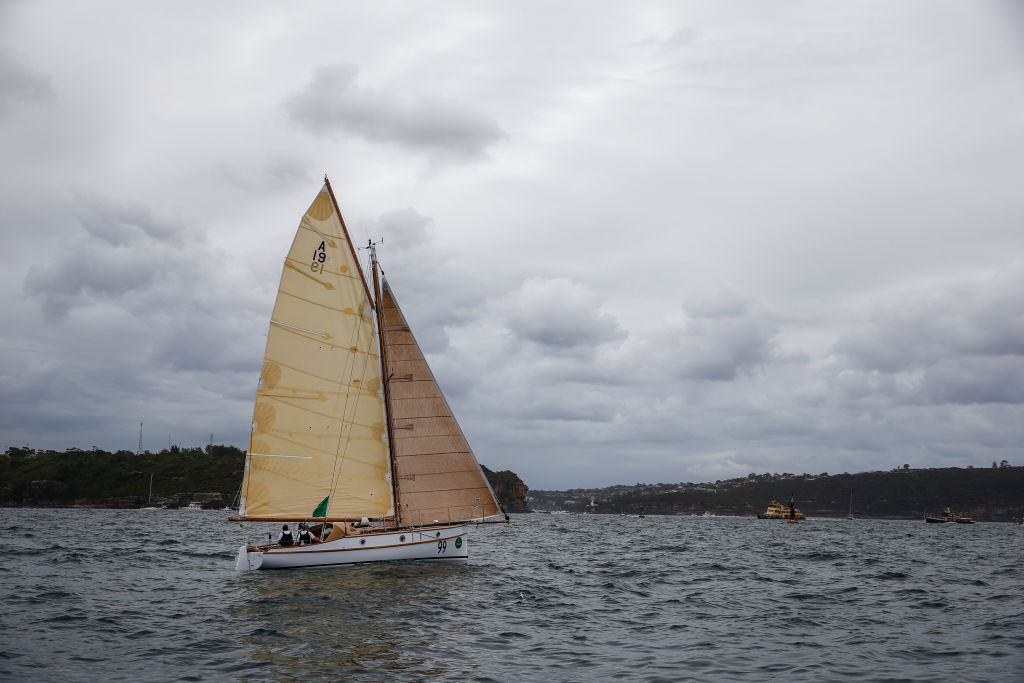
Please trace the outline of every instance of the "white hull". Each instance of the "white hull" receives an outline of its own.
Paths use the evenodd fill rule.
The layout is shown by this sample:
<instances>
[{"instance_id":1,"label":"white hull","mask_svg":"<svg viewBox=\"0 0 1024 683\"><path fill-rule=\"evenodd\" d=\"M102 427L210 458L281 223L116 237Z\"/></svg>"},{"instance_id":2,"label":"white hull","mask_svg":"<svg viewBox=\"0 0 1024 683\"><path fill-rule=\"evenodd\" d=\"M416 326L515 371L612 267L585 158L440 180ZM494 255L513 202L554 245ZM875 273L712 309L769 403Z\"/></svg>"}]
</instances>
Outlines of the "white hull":
<instances>
[{"instance_id":1,"label":"white hull","mask_svg":"<svg viewBox=\"0 0 1024 683\"><path fill-rule=\"evenodd\" d=\"M374 562L423 560L450 563L465 563L468 559L468 545L467 526L461 525L441 528L408 529L347 536L333 541L305 546L240 547L236 561L236 571L336 566Z\"/></svg>"}]
</instances>

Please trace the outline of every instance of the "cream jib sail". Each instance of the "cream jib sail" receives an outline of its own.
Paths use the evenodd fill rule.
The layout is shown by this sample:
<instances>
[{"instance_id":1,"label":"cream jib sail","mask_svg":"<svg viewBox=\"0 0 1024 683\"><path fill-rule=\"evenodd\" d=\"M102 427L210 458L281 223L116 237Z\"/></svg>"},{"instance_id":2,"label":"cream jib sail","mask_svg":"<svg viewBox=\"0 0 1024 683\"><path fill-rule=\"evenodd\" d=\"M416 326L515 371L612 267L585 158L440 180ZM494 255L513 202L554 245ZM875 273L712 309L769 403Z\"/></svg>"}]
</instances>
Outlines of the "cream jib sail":
<instances>
[{"instance_id":1,"label":"cream jib sail","mask_svg":"<svg viewBox=\"0 0 1024 683\"><path fill-rule=\"evenodd\" d=\"M355 521L367 518L379 519L389 529L479 521L501 515L501 509L432 374L386 281L380 291L375 255L371 263L377 297L372 296L327 179L301 220L286 260L270 324L245 467L238 519L245 521Z\"/></svg>"}]
</instances>

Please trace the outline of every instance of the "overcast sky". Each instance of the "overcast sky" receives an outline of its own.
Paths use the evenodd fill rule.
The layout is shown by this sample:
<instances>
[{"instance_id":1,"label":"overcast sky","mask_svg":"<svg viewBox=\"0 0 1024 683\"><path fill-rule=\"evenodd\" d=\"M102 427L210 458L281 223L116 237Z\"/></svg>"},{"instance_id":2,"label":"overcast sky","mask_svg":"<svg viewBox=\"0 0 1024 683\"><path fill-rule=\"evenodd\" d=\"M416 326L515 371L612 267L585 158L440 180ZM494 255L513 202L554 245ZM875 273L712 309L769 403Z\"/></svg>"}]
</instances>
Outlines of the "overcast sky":
<instances>
[{"instance_id":1,"label":"overcast sky","mask_svg":"<svg viewBox=\"0 0 1024 683\"><path fill-rule=\"evenodd\" d=\"M394 2L354 3L56 2L0 1L0 283L0 447L136 449L140 421L147 449L226 442L245 448L269 318L282 265L299 218L328 174L355 239L382 238L381 263L480 462L494 469L513 469L533 488L711 480L760 472L832 472L1024 462L1024 10L1014 2Z\"/></svg>"}]
</instances>

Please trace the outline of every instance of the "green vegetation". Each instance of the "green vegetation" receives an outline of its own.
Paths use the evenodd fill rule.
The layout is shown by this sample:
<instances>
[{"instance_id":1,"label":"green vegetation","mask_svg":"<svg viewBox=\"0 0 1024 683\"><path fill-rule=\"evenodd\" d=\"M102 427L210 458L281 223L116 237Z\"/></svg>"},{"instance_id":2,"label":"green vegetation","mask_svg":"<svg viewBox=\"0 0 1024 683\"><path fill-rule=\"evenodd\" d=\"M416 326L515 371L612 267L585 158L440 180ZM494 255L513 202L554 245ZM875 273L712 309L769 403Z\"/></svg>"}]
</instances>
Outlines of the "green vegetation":
<instances>
[{"instance_id":1,"label":"green vegetation","mask_svg":"<svg viewBox=\"0 0 1024 683\"><path fill-rule=\"evenodd\" d=\"M215 445L210 447L180 449L177 445L154 454L148 451L138 454L124 450L113 453L97 450L38 451L28 448L9 448L0 461L0 506L57 506L138 507L147 503L151 474L153 483L152 498L154 504L181 506L192 500L202 500L212 506L220 507L233 503L242 480L245 452L232 446ZM484 467L484 471L505 510L511 512L525 511L524 497L528 489L514 472L508 471L493 472Z\"/></svg>"},{"instance_id":2,"label":"green vegetation","mask_svg":"<svg viewBox=\"0 0 1024 683\"><path fill-rule=\"evenodd\" d=\"M137 454L124 450L114 453L98 450L37 451L29 448L9 448L0 462L0 506L65 506L69 505L135 507L146 502L151 474L153 483L153 500L177 506L192 499L191 493L199 492L217 494L222 505L232 502L241 483L245 452L231 446L214 445L204 449L171 447L158 453L145 452Z\"/></svg>"},{"instance_id":3,"label":"green vegetation","mask_svg":"<svg viewBox=\"0 0 1024 683\"><path fill-rule=\"evenodd\" d=\"M793 496L799 509L809 516L846 516L853 495L852 513L856 517L905 518L912 519L939 512L947 507L981 521L1006 521L1021 516L1024 511L1024 467L1011 467L1004 461L1001 466L990 468L911 469L908 465L892 471L834 475L752 474L746 478L699 484L669 484L621 486L604 489L557 492L532 491L529 499L534 508L559 509L603 513L636 512L642 504L648 514L701 514L706 511L715 514L752 516L763 511L772 500L787 503Z\"/></svg>"}]
</instances>

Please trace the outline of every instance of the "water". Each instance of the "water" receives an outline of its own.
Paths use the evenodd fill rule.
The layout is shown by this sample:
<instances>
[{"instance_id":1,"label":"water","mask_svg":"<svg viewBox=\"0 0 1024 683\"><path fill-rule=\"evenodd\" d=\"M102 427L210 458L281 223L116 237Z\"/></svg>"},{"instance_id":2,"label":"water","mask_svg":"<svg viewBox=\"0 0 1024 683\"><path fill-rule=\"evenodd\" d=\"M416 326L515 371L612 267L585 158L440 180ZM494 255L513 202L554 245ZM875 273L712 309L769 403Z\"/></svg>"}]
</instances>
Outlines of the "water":
<instances>
[{"instance_id":1,"label":"water","mask_svg":"<svg viewBox=\"0 0 1024 683\"><path fill-rule=\"evenodd\" d=\"M797 525L743 518L517 515L513 525L474 528L468 566L400 564L237 574L232 569L241 532L222 511L0 510L3 537L0 550L0 678L7 680L475 680L582 681L614 678L675 681L763 680L1020 681L1024 670L1024 602L1021 597L1024 529L1006 524L928 525L922 522L813 520Z\"/></svg>"}]
</instances>

